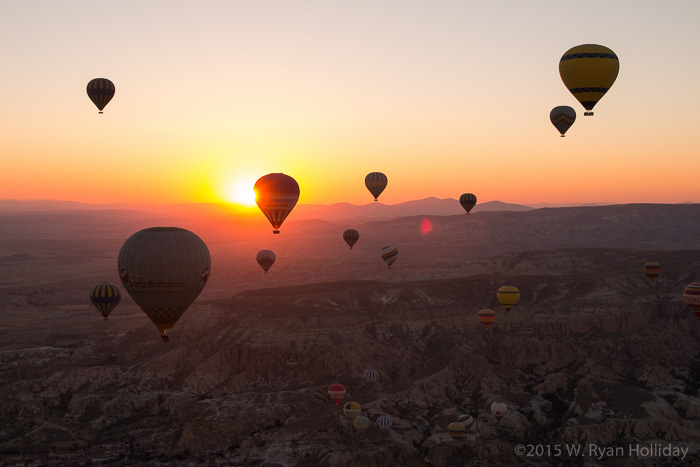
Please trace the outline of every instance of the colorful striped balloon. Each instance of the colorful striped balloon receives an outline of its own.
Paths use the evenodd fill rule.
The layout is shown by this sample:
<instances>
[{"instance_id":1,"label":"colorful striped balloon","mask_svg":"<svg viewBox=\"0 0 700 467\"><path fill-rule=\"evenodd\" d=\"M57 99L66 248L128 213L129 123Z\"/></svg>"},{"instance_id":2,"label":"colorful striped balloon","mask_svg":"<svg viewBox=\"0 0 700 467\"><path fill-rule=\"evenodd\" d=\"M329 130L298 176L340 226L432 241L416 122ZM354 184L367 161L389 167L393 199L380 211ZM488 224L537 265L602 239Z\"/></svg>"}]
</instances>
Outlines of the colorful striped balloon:
<instances>
[{"instance_id":1,"label":"colorful striped balloon","mask_svg":"<svg viewBox=\"0 0 700 467\"><path fill-rule=\"evenodd\" d=\"M684 300L689 307L694 311L695 315L700 318L700 282L694 282L687 285L684 290L683 295Z\"/></svg>"},{"instance_id":2,"label":"colorful striped balloon","mask_svg":"<svg viewBox=\"0 0 700 467\"><path fill-rule=\"evenodd\" d=\"M102 314L104 319L107 320L108 316L117 305L122 297L118 287L112 283L108 282L98 284L93 287L90 293L90 300L97 310Z\"/></svg>"},{"instance_id":3,"label":"colorful striped balloon","mask_svg":"<svg viewBox=\"0 0 700 467\"><path fill-rule=\"evenodd\" d=\"M643 267L643 271L645 275L649 278L652 283L657 279L661 272L661 265L657 262L647 262Z\"/></svg>"},{"instance_id":4,"label":"colorful striped balloon","mask_svg":"<svg viewBox=\"0 0 700 467\"><path fill-rule=\"evenodd\" d=\"M387 177L383 173L377 172L372 172L367 175L365 179L365 184L367 188L374 197L374 201L378 201L378 196L383 192L386 187L388 183Z\"/></svg>"},{"instance_id":5,"label":"colorful striped balloon","mask_svg":"<svg viewBox=\"0 0 700 467\"><path fill-rule=\"evenodd\" d=\"M461 205L467 213L469 215L470 212L477 203L477 198L474 194L470 193L465 193L460 196L459 201Z\"/></svg>"},{"instance_id":6,"label":"colorful striped balloon","mask_svg":"<svg viewBox=\"0 0 700 467\"><path fill-rule=\"evenodd\" d=\"M474 423L474 421L473 417L469 414L463 414L458 417L457 422L461 423L464 425L465 429L468 429L472 427Z\"/></svg>"},{"instance_id":7,"label":"colorful striped balloon","mask_svg":"<svg viewBox=\"0 0 700 467\"><path fill-rule=\"evenodd\" d=\"M499 288L497 292L497 296L498 300L505 309L507 311L511 309L514 305L518 303L520 296L520 292L516 287L512 286L504 286Z\"/></svg>"},{"instance_id":8,"label":"colorful striped balloon","mask_svg":"<svg viewBox=\"0 0 700 467\"><path fill-rule=\"evenodd\" d=\"M458 422L451 422L447 427L448 434L452 437L453 441L457 442L461 438L463 437L465 431L465 427L462 423Z\"/></svg>"},{"instance_id":9,"label":"colorful striped balloon","mask_svg":"<svg viewBox=\"0 0 700 467\"><path fill-rule=\"evenodd\" d=\"M490 309L481 309L478 314L478 319L484 328L484 329L488 331L490 327L495 321L495 311Z\"/></svg>"},{"instance_id":10,"label":"colorful striped balloon","mask_svg":"<svg viewBox=\"0 0 700 467\"><path fill-rule=\"evenodd\" d=\"M88 83L87 88L87 93L91 101L95 104L99 111L99 114L102 114L104 108L114 96L115 92L115 86L111 81L105 78L95 78Z\"/></svg>"},{"instance_id":11,"label":"colorful striped balloon","mask_svg":"<svg viewBox=\"0 0 700 467\"><path fill-rule=\"evenodd\" d=\"M382 259L385 261L389 268L391 268L391 266L395 261L397 259L398 251L395 247L389 246L385 246L387 247L382 248L381 253Z\"/></svg>"}]
</instances>

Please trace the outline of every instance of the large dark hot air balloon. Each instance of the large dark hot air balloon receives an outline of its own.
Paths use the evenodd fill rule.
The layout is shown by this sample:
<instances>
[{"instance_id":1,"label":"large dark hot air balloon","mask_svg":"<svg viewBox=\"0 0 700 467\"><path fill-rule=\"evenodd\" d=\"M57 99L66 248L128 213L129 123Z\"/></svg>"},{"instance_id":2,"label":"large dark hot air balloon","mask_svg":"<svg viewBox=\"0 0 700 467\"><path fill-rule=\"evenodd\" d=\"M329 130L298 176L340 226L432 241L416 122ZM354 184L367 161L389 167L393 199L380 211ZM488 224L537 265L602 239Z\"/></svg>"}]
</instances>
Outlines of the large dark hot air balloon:
<instances>
[{"instance_id":1,"label":"large dark hot air balloon","mask_svg":"<svg viewBox=\"0 0 700 467\"><path fill-rule=\"evenodd\" d=\"M99 114L102 114L104 108L114 96L115 92L115 86L111 81L105 78L95 78L90 81L87 86L87 93L89 97L99 110Z\"/></svg>"},{"instance_id":2,"label":"large dark hot air balloon","mask_svg":"<svg viewBox=\"0 0 700 467\"><path fill-rule=\"evenodd\" d=\"M349 245L350 249L352 249L354 245L359 239L359 233L357 230L353 229L348 229L343 232L343 238L345 242Z\"/></svg>"},{"instance_id":3,"label":"large dark hot air balloon","mask_svg":"<svg viewBox=\"0 0 700 467\"><path fill-rule=\"evenodd\" d=\"M469 213L477 203L477 197L473 194L469 193L465 193L460 196L459 201L461 205L469 216Z\"/></svg>"},{"instance_id":4,"label":"large dark hot air balloon","mask_svg":"<svg viewBox=\"0 0 700 467\"><path fill-rule=\"evenodd\" d=\"M550 111L550 121L560 133L561 137L565 137L565 134L575 121L576 117L576 113L574 109L568 106L557 106Z\"/></svg>"},{"instance_id":5,"label":"large dark hot air balloon","mask_svg":"<svg viewBox=\"0 0 700 467\"><path fill-rule=\"evenodd\" d=\"M270 268L274 263L276 259L275 253L271 250L260 250L256 256L256 260L262 268L266 275Z\"/></svg>"},{"instance_id":6,"label":"large dark hot air balloon","mask_svg":"<svg viewBox=\"0 0 700 467\"><path fill-rule=\"evenodd\" d=\"M132 298L148 316L161 333L163 341L168 341L166 330L171 328L194 301L203 289L209 277L211 263L209 251L205 243L194 233L184 229L175 227L153 227L137 232L127 239L121 248L118 257L118 269L122 284Z\"/></svg>"},{"instance_id":7,"label":"large dark hot air balloon","mask_svg":"<svg viewBox=\"0 0 700 467\"><path fill-rule=\"evenodd\" d=\"M367 175L365 179L365 184L367 188L374 197L374 201L378 201L379 195L383 192L387 185L388 181L387 177L383 173L377 172L372 172Z\"/></svg>"},{"instance_id":8,"label":"large dark hot air balloon","mask_svg":"<svg viewBox=\"0 0 700 467\"><path fill-rule=\"evenodd\" d=\"M102 314L104 319L106 320L113 309L116 307L120 300L121 296L119 289L115 284L107 282L108 283L101 283L96 285L91 289L90 298L92 303L98 311Z\"/></svg>"},{"instance_id":9,"label":"large dark hot air balloon","mask_svg":"<svg viewBox=\"0 0 700 467\"><path fill-rule=\"evenodd\" d=\"M592 116L594 107L610 88L615 81L619 71L619 61L617 55L610 49L604 46L593 44L583 44L570 49L560 58L559 67L560 76L565 85L573 95L583 106L586 110L583 116Z\"/></svg>"},{"instance_id":10,"label":"large dark hot air balloon","mask_svg":"<svg viewBox=\"0 0 700 467\"><path fill-rule=\"evenodd\" d=\"M258 206L265 215L273 227L273 234L279 234L279 228L297 203L300 193L299 186L295 179L282 173L272 173L262 177L255 182L254 189L256 196L256 202Z\"/></svg>"}]
</instances>

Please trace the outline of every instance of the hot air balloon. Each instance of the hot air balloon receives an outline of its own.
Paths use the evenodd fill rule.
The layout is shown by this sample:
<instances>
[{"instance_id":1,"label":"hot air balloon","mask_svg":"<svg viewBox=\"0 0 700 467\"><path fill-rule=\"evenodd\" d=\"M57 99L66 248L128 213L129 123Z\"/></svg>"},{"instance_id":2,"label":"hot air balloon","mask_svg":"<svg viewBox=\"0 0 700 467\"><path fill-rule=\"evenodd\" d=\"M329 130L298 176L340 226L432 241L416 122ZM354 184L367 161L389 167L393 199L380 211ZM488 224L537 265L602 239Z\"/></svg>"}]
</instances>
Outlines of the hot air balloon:
<instances>
[{"instance_id":1,"label":"hot air balloon","mask_svg":"<svg viewBox=\"0 0 700 467\"><path fill-rule=\"evenodd\" d=\"M386 415L381 415L383 416L378 417L377 422L376 422L378 427L382 430L388 430L393 424L393 420L390 416Z\"/></svg>"},{"instance_id":2,"label":"hot air balloon","mask_svg":"<svg viewBox=\"0 0 700 467\"><path fill-rule=\"evenodd\" d=\"M457 422L462 423L465 429L465 430L470 428L474 425L474 420L472 416L468 414L463 414L458 417Z\"/></svg>"},{"instance_id":3,"label":"hot air balloon","mask_svg":"<svg viewBox=\"0 0 700 467\"><path fill-rule=\"evenodd\" d=\"M391 266L395 261L397 259L398 251L397 249L391 246L387 246L381 249L381 253L382 259L385 261L389 268L391 268Z\"/></svg>"},{"instance_id":4,"label":"hot air balloon","mask_svg":"<svg viewBox=\"0 0 700 467\"><path fill-rule=\"evenodd\" d=\"M87 86L87 93L91 101L95 104L99 111L99 114L102 114L105 107L115 94L115 86L111 81L105 78L95 78L90 81Z\"/></svg>"},{"instance_id":5,"label":"hot air balloon","mask_svg":"<svg viewBox=\"0 0 700 467\"><path fill-rule=\"evenodd\" d=\"M447 427L448 434L452 437L453 441L457 442L461 438L463 437L465 431L465 427L462 423L458 422L451 422Z\"/></svg>"},{"instance_id":6,"label":"hot air balloon","mask_svg":"<svg viewBox=\"0 0 700 467\"><path fill-rule=\"evenodd\" d=\"M358 415L360 416L355 417L353 421L353 424L356 429L360 432L364 432L368 429L371 424L369 418L363 415Z\"/></svg>"},{"instance_id":7,"label":"hot air balloon","mask_svg":"<svg viewBox=\"0 0 700 467\"><path fill-rule=\"evenodd\" d=\"M550 111L550 121L560 133L561 137L565 137L565 134L575 121L576 117L576 113L574 109L568 106L557 106Z\"/></svg>"},{"instance_id":8,"label":"hot air balloon","mask_svg":"<svg viewBox=\"0 0 700 467\"><path fill-rule=\"evenodd\" d=\"M343 385L338 383L333 383L335 384L330 385L328 389L328 394L335 403L338 404L340 400L344 398L346 393L346 389Z\"/></svg>"},{"instance_id":9,"label":"hot air balloon","mask_svg":"<svg viewBox=\"0 0 700 467\"><path fill-rule=\"evenodd\" d=\"M459 201L461 205L469 216L469 213L476 204L477 203L477 199L475 195L470 193L466 193L461 195Z\"/></svg>"},{"instance_id":10,"label":"hot air balloon","mask_svg":"<svg viewBox=\"0 0 700 467\"><path fill-rule=\"evenodd\" d=\"M363 372L363 376L365 380L371 381L375 381L379 379L379 374L377 370L372 369L368 369Z\"/></svg>"},{"instance_id":11,"label":"hot air balloon","mask_svg":"<svg viewBox=\"0 0 700 467\"><path fill-rule=\"evenodd\" d=\"M166 330L171 328L194 301L203 289L209 277L211 261L207 246L196 234L185 229L174 227L152 227L135 233L125 241L118 255L118 271L124 288L160 331L163 341L168 342Z\"/></svg>"},{"instance_id":12,"label":"hot air balloon","mask_svg":"<svg viewBox=\"0 0 700 467\"><path fill-rule=\"evenodd\" d=\"M103 316L104 320L107 320L108 316L117 305L119 303L121 296L119 289L115 284L107 282L108 283L101 283L96 285L91 289L90 296L90 300L95 307Z\"/></svg>"},{"instance_id":13,"label":"hot air balloon","mask_svg":"<svg viewBox=\"0 0 700 467\"><path fill-rule=\"evenodd\" d=\"M481 309L478 314L478 319L484 328L484 329L488 331L490 327L495 321L495 311L490 309Z\"/></svg>"},{"instance_id":14,"label":"hot air balloon","mask_svg":"<svg viewBox=\"0 0 700 467\"><path fill-rule=\"evenodd\" d=\"M684 290L683 295L684 300L689 307L694 311L695 315L700 318L700 282L694 282L687 285Z\"/></svg>"},{"instance_id":15,"label":"hot air balloon","mask_svg":"<svg viewBox=\"0 0 700 467\"><path fill-rule=\"evenodd\" d=\"M358 240L359 238L359 233L357 230L353 229L348 229L343 232L343 238L345 242L349 245L350 249L351 249Z\"/></svg>"},{"instance_id":16,"label":"hot air balloon","mask_svg":"<svg viewBox=\"0 0 700 467\"><path fill-rule=\"evenodd\" d=\"M387 177L383 173L377 172L372 172L367 175L365 179L365 184L367 188L374 197L374 202L378 201L379 195L383 192L387 185L388 181Z\"/></svg>"},{"instance_id":17,"label":"hot air balloon","mask_svg":"<svg viewBox=\"0 0 700 467\"><path fill-rule=\"evenodd\" d=\"M643 267L643 272L649 279L653 283L657 279L661 272L661 265L657 262L647 262Z\"/></svg>"},{"instance_id":18,"label":"hot air balloon","mask_svg":"<svg viewBox=\"0 0 700 467\"><path fill-rule=\"evenodd\" d=\"M494 416L499 420L506 414L507 410L507 406L505 403L499 402L494 402L491 406L491 411Z\"/></svg>"},{"instance_id":19,"label":"hot air balloon","mask_svg":"<svg viewBox=\"0 0 700 467\"><path fill-rule=\"evenodd\" d=\"M293 178L282 173L272 173L262 177L255 182L254 189L256 196L256 202L258 206L265 215L273 227L273 234L279 234L279 228L297 203L300 193L299 185Z\"/></svg>"},{"instance_id":20,"label":"hot air balloon","mask_svg":"<svg viewBox=\"0 0 700 467\"><path fill-rule=\"evenodd\" d=\"M609 48L594 44L583 44L570 49L560 58L559 69L560 75L565 85L586 110L583 116L593 116L592 109L610 88L615 81L619 71L619 61L617 55Z\"/></svg>"},{"instance_id":21,"label":"hot air balloon","mask_svg":"<svg viewBox=\"0 0 700 467\"><path fill-rule=\"evenodd\" d=\"M262 268L266 275L270 268L274 263L276 259L275 253L271 250L260 250L256 256L256 260Z\"/></svg>"},{"instance_id":22,"label":"hot air balloon","mask_svg":"<svg viewBox=\"0 0 700 467\"><path fill-rule=\"evenodd\" d=\"M286 364L288 368L294 368L296 367L298 363L296 359L294 357L290 357L287 361Z\"/></svg>"},{"instance_id":23,"label":"hot air balloon","mask_svg":"<svg viewBox=\"0 0 700 467\"><path fill-rule=\"evenodd\" d=\"M344 404L343 409L344 414L349 417L353 422L357 416L361 414L361 405L356 402L348 402Z\"/></svg>"},{"instance_id":24,"label":"hot air balloon","mask_svg":"<svg viewBox=\"0 0 700 467\"><path fill-rule=\"evenodd\" d=\"M504 286L499 288L497 292L497 296L498 300L505 309L507 311L511 309L514 305L518 303L520 296L520 292L516 287L512 286Z\"/></svg>"}]
</instances>

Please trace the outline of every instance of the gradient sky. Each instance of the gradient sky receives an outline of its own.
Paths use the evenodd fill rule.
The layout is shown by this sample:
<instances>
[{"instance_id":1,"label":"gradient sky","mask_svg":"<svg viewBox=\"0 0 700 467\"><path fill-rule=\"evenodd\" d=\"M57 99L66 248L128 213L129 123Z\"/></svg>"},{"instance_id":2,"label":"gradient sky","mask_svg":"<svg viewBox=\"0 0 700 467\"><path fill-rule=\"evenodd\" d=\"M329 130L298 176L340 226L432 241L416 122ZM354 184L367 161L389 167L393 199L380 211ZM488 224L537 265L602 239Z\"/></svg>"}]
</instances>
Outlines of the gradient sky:
<instances>
[{"instance_id":1,"label":"gradient sky","mask_svg":"<svg viewBox=\"0 0 700 467\"><path fill-rule=\"evenodd\" d=\"M697 166L700 152L699 29L700 1L469 1L465 0L247 1L22 1L0 2L1 78L0 199L46 198L98 203L111 202L177 203L222 200L232 185L250 183L269 172L284 172L296 178L301 186L300 203L368 203L373 199L364 186L364 176L371 171L385 172L390 184L379 200L388 204L433 196L457 198L464 192L476 193L480 201L497 200L516 203L655 202L700 201ZM570 46L593 42L613 49L620 59L620 73L614 86L595 108L595 117L583 117L583 109L560 81L558 59ZM115 82L116 94L101 116L84 92L88 80L103 76ZM549 121L549 112L556 105L571 105L579 118L563 139Z\"/></svg>"}]
</instances>

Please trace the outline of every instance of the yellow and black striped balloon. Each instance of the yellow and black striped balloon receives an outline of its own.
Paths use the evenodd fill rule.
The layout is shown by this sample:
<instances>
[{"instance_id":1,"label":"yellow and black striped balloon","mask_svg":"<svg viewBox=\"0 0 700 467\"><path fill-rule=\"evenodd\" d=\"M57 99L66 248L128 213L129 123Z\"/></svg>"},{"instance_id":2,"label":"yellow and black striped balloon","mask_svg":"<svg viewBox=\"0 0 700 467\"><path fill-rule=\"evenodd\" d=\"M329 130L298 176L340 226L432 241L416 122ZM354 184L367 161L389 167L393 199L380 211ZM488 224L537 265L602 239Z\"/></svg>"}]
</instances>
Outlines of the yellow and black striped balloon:
<instances>
[{"instance_id":1,"label":"yellow and black striped balloon","mask_svg":"<svg viewBox=\"0 0 700 467\"><path fill-rule=\"evenodd\" d=\"M95 78L90 81L87 86L87 93L92 102L95 104L98 109L100 114L102 114L104 108L114 96L115 92L115 86L111 81L105 78Z\"/></svg>"},{"instance_id":2,"label":"yellow and black striped balloon","mask_svg":"<svg viewBox=\"0 0 700 467\"><path fill-rule=\"evenodd\" d=\"M503 286L497 290L497 299L505 309L508 312L511 308L518 303L520 296L520 292L516 287L512 286Z\"/></svg>"},{"instance_id":3,"label":"yellow and black striped balloon","mask_svg":"<svg viewBox=\"0 0 700 467\"><path fill-rule=\"evenodd\" d=\"M595 44L584 44L572 48L565 52L559 63L559 69L560 75L565 85L574 96L584 107L587 111L583 115L593 115L592 109L611 87L615 81L619 71L619 60L616 54L607 47Z\"/></svg>"},{"instance_id":4,"label":"yellow and black striped balloon","mask_svg":"<svg viewBox=\"0 0 700 467\"><path fill-rule=\"evenodd\" d=\"M115 284L107 282L98 284L93 287L90 293L90 298L92 303L103 316L105 320L119 302L121 298L121 294L118 287Z\"/></svg>"},{"instance_id":5,"label":"yellow and black striped balloon","mask_svg":"<svg viewBox=\"0 0 700 467\"><path fill-rule=\"evenodd\" d=\"M652 283L658 278L661 273L661 265L657 262L647 262L643 267L643 271L645 275L649 278Z\"/></svg>"}]
</instances>

